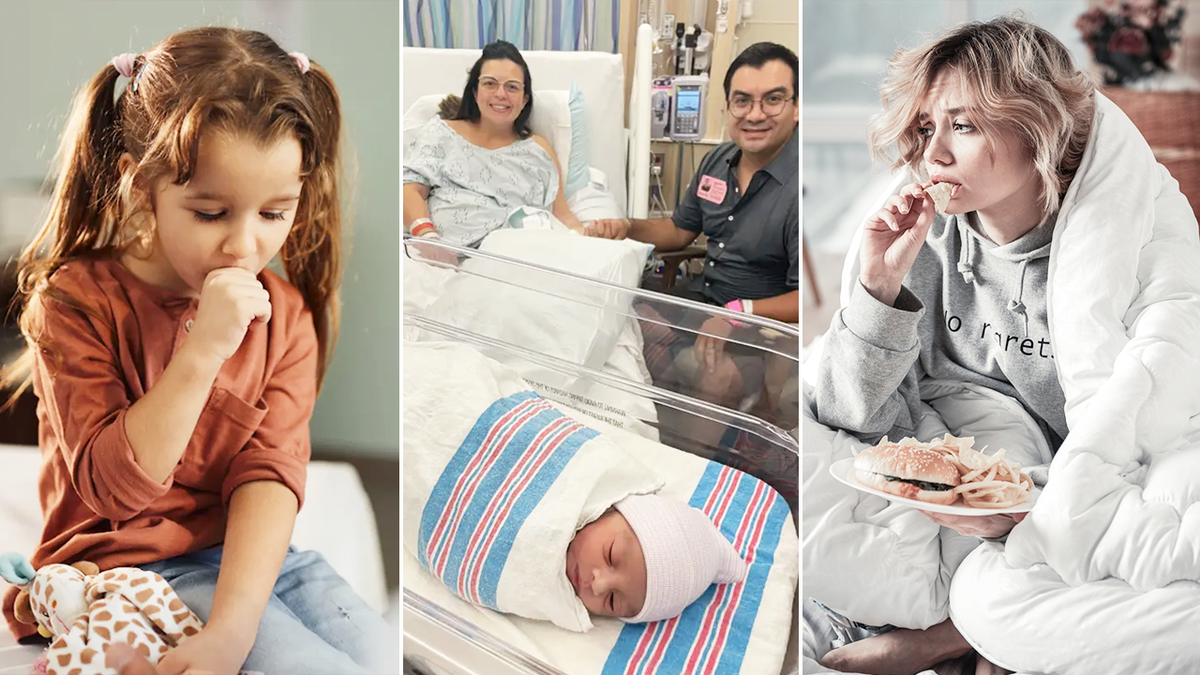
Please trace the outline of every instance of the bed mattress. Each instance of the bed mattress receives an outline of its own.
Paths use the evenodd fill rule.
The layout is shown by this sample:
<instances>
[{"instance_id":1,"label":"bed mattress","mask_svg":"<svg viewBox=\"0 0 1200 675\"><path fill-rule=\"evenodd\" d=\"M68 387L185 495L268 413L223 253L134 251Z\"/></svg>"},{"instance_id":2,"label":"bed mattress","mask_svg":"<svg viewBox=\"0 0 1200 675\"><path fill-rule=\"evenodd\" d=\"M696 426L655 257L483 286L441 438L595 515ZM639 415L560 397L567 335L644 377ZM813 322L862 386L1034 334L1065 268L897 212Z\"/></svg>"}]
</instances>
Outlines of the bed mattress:
<instances>
[{"instance_id":1,"label":"bed mattress","mask_svg":"<svg viewBox=\"0 0 1200 675\"><path fill-rule=\"evenodd\" d=\"M298 515L293 535L293 544L299 548L318 550L361 597L382 613L389 607L381 553L372 509L356 470L347 463L318 461L309 464L305 506ZM42 456L36 447L0 445L0 465L5 468L6 488L0 491L0 550L31 553L39 543L42 524L37 488L37 478ZM30 673L30 663L43 651L41 646L18 645L5 626L0 626L0 675Z\"/></svg>"}]
</instances>

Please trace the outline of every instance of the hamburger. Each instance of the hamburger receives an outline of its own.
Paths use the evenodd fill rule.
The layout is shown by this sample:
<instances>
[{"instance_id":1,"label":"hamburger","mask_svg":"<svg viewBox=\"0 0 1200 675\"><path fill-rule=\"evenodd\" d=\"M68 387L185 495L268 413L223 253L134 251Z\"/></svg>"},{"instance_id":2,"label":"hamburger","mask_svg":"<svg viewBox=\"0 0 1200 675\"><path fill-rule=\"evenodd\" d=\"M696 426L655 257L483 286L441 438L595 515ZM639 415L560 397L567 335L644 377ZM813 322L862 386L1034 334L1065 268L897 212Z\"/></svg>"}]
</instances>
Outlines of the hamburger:
<instances>
[{"instance_id":1,"label":"hamburger","mask_svg":"<svg viewBox=\"0 0 1200 675\"><path fill-rule=\"evenodd\" d=\"M961 484L959 469L943 454L923 447L890 443L884 443L861 452L855 459L854 467L857 480L865 486L890 494L932 504L951 505L959 496L953 489Z\"/></svg>"}]
</instances>

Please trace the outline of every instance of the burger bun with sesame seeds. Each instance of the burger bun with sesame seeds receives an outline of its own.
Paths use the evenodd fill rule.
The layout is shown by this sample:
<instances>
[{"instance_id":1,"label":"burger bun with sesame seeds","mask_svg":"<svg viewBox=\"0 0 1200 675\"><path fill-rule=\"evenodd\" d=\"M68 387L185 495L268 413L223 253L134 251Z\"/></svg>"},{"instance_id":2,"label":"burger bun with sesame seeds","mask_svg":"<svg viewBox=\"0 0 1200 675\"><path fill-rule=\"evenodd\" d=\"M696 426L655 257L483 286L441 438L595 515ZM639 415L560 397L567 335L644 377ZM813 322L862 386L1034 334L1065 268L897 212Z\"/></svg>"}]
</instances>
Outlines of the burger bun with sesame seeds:
<instances>
[{"instance_id":1,"label":"burger bun with sesame seeds","mask_svg":"<svg viewBox=\"0 0 1200 675\"><path fill-rule=\"evenodd\" d=\"M933 504L950 505L958 499L958 493L953 489L961 484L959 469L941 453L921 447L886 442L859 453L854 461L855 477L863 485L884 492L906 498Z\"/></svg>"}]
</instances>

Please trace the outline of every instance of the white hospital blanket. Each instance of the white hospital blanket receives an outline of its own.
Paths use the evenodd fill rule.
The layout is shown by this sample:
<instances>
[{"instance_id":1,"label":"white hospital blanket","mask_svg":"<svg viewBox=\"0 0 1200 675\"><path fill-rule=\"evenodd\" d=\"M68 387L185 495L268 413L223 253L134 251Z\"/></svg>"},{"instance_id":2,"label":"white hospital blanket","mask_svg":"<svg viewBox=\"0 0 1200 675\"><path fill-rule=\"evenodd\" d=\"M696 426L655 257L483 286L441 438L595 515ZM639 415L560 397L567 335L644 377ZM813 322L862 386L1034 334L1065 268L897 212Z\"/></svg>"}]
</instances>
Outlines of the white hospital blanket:
<instances>
[{"instance_id":1,"label":"white hospital blanket","mask_svg":"<svg viewBox=\"0 0 1200 675\"><path fill-rule=\"evenodd\" d=\"M470 257L462 262L462 269L444 268L404 257L404 313L424 317L611 375L627 382L652 385L644 360L642 335L636 321L629 317L631 296L624 292L525 268L512 262ZM533 229L497 231L486 237L479 250L627 288L637 288L650 246L631 241L615 242L570 234ZM657 441L657 412L650 399L536 364L513 354L492 350L486 354L520 372L541 395ZM405 326L404 340L446 340L444 336Z\"/></svg>"}]
</instances>

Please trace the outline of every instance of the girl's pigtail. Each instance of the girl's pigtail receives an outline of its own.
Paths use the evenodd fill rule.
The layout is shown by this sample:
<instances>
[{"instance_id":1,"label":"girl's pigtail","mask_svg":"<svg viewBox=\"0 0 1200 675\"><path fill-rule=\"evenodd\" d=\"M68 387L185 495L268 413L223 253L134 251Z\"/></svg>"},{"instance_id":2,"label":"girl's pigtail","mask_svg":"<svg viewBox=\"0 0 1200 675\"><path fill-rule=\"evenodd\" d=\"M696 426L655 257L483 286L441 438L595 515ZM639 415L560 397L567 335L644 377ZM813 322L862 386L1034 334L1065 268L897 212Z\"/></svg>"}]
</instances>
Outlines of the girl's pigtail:
<instances>
[{"instance_id":1,"label":"girl's pigtail","mask_svg":"<svg viewBox=\"0 0 1200 675\"><path fill-rule=\"evenodd\" d=\"M120 74L111 64L105 66L76 97L56 155L56 179L48 218L35 239L23 252L21 258L21 291L27 294L36 290L36 284L48 278L63 261L82 252L104 248L113 243L119 180L118 162L124 146L117 104L114 100L115 83Z\"/></svg>"},{"instance_id":2,"label":"girl's pigtail","mask_svg":"<svg viewBox=\"0 0 1200 675\"><path fill-rule=\"evenodd\" d=\"M334 83L326 71L315 62L311 62L309 71L303 75L312 102L313 148L316 159L313 170L306 178L303 213L304 227L296 228L283 249L283 262L289 281L300 291L312 313L320 351L318 383L322 382L336 343L340 318L341 305L338 293L342 272L342 249L341 172L339 148L341 132L341 115L340 102Z\"/></svg>"},{"instance_id":3,"label":"girl's pigtail","mask_svg":"<svg viewBox=\"0 0 1200 675\"><path fill-rule=\"evenodd\" d=\"M30 346L20 358L0 371L0 387L18 386L4 407L11 406L29 386L35 349L46 348L39 339L42 298L49 293L57 300L71 301L53 294L47 283L55 271L69 258L113 245L119 180L118 160L124 148L118 105L114 100L115 84L119 76L115 67L109 63L76 95L55 158L55 185L47 218L31 242L21 253L18 264L18 293L13 305L22 307L19 324Z\"/></svg>"}]
</instances>

